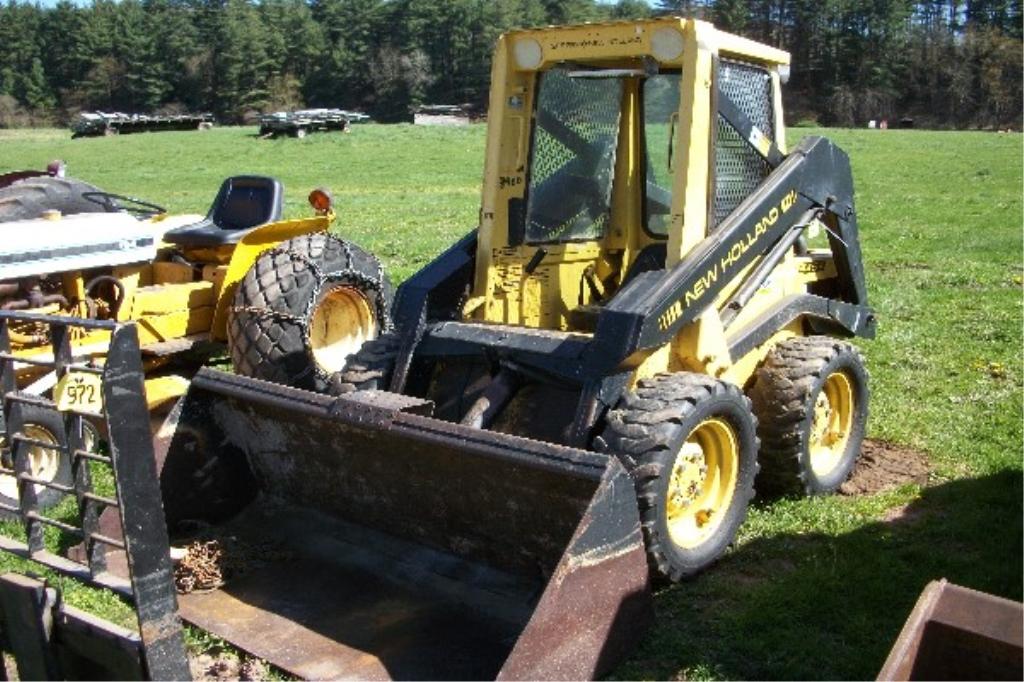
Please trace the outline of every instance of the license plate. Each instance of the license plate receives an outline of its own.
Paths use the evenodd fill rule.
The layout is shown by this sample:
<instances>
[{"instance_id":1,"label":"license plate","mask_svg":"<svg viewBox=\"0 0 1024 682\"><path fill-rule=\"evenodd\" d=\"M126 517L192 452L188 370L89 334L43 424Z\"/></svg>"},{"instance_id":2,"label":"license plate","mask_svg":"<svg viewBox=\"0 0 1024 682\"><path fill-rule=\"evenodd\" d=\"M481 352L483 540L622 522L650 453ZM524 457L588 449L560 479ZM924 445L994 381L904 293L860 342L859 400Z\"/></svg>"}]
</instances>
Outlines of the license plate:
<instances>
[{"instance_id":1,"label":"license plate","mask_svg":"<svg viewBox=\"0 0 1024 682\"><path fill-rule=\"evenodd\" d=\"M101 376L96 374L72 371L64 375L58 382L54 389L55 402L59 411L71 411L98 415L102 414L103 405Z\"/></svg>"}]
</instances>

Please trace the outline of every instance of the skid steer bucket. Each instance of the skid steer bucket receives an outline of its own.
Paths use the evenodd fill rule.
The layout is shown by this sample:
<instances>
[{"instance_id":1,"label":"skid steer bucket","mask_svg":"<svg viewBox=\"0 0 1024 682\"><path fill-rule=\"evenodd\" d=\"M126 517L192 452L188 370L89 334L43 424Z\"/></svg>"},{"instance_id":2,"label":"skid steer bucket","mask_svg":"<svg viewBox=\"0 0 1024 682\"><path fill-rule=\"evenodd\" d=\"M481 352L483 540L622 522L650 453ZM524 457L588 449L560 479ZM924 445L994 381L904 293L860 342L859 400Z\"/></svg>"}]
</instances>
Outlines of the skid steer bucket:
<instances>
[{"instance_id":1,"label":"skid steer bucket","mask_svg":"<svg viewBox=\"0 0 1024 682\"><path fill-rule=\"evenodd\" d=\"M204 369L169 418L157 441L166 511L172 531L187 521L206 521L217 534L254 549L233 563L239 568L216 590L181 596L182 617L301 677L318 678L514 679L583 678L600 674L635 643L651 613L648 575L632 482L616 458L431 419L431 403L389 392L362 392L334 398Z\"/></svg>"},{"instance_id":2,"label":"skid steer bucket","mask_svg":"<svg viewBox=\"0 0 1024 682\"><path fill-rule=\"evenodd\" d=\"M881 681L924 680L1020 680L1024 669L1024 610L1021 603L956 585L942 579L930 583L925 587L894 645L877 679Z\"/></svg>"}]
</instances>

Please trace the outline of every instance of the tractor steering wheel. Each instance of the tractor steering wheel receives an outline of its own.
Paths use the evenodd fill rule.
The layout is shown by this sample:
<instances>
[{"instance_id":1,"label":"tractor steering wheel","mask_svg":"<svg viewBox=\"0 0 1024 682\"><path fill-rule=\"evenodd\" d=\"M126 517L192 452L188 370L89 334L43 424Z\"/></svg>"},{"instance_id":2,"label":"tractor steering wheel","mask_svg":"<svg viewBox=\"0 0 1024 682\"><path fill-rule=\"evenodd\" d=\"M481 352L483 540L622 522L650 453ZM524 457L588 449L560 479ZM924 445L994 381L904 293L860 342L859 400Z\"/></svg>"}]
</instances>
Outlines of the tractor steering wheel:
<instances>
[{"instance_id":1,"label":"tractor steering wheel","mask_svg":"<svg viewBox=\"0 0 1024 682\"><path fill-rule=\"evenodd\" d=\"M149 218L158 215L167 213L167 208L132 197L100 191L83 192L82 197L103 207L106 212L115 212L124 211L137 216L141 219Z\"/></svg>"}]
</instances>

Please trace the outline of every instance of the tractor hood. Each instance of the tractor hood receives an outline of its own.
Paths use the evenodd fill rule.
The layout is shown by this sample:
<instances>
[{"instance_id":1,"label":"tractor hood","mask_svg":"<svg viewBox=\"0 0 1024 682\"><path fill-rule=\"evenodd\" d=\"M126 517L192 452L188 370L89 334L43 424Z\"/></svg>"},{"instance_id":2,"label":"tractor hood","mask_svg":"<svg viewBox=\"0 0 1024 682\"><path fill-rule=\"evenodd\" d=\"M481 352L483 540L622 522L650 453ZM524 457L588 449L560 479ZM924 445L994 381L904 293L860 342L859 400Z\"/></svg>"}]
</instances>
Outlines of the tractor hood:
<instances>
[{"instance_id":1,"label":"tractor hood","mask_svg":"<svg viewBox=\"0 0 1024 682\"><path fill-rule=\"evenodd\" d=\"M0 241L0 280L4 280L49 273L150 261L155 258L163 234L168 228L164 221L154 222L140 221L125 213L93 213L66 216L55 219L37 219L5 223L0 227L3 237Z\"/></svg>"}]
</instances>

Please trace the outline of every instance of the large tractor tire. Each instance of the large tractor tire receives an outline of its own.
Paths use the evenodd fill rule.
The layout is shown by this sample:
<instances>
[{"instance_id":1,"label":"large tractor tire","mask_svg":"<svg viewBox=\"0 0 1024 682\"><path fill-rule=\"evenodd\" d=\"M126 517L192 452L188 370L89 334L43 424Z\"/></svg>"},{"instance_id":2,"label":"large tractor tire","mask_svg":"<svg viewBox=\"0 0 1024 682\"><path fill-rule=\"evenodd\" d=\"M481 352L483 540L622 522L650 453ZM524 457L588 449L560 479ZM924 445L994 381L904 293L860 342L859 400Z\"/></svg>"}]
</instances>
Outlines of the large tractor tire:
<instances>
[{"instance_id":1,"label":"large tractor tire","mask_svg":"<svg viewBox=\"0 0 1024 682\"><path fill-rule=\"evenodd\" d=\"M5 188L0 188L0 222L40 218L44 212L51 210L60 211L62 215L103 212L103 205L83 197L83 193L100 191L94 186L76 179L41 176L18 181Z\"/></svg>"},{"instance_id":2,"label":"large tractor tire","mask_svg":"<svg viewBox=\"0 0 1024 682\"><path fill-rule=\"evenodd\" d=\"M366 342L358 351L349 358L344 369L337 375L337 379L330 392L338 394L352 392L358 390L388 390L400 347L400 337L395 333L389 332L381 335L377 338Z\"/></svg>"},{"instance_id":3,"label":"large tractor tire","mask_svg":"<svg viewBox=\"0 0 1024 682\"><path fill-rule=\"evenodd\" d=\"M57 411L30 404L22 404L21 409L23 424L21 431L26 437L37 441L63 447L66 441L63 419ZM26 446L29 459L29 467L32 475L45 481L68 486L73 485L70 461L65 451L32 444ZM15 476L4 474L0 476L0 502L10 506L18 507L18 488ZM35 490L39 508L44 510L55 506L65 495L59 491L36 483ZM0 429L0 459L7 470L13 467L11 444L7 442L4 432ZM95 436L91 434L87 437L86 449L95 449Z\"/></svg>"},{"instance_id":4,"label":"large tractor tire","mask_svg":"<svg viewBox=\"0 0 1024 682\"><path fill-rule=\"evenodd\" d=\"M318 392L328 392L338 384L338 376L349 356L355 354L364 343L391 329L390 310L394 290L377 259L357 246L327 233L317 233L293 238L262 255L242 280L235 294L228 325L228 344L235 370L240 374Z\"/></svg>"},{"instance_id":5,"label":"large tractor tire","mask_svg":"<svg viewBox=\"0 0 1024 682\"><path fill-rule=\"evenodd\" d=\"M655 577L675 581L694 575L711 564L729 547L746 515L758 466L756 424L749 401L736 386L705 375L688 373L673 373L642 380L635 391L627 394L607 416L605 429L595 442L596 449L617 454L634 479L649 564Z\"/></svg>"},{"instance_id":6,"label":"large tractor tire","mask_svg":"<svg viewBox=\"0 0 1024 682\"><path fill-rule=\"evenodd\" d=\"M849 476L859 455L866 429L869 396L868 377L861 354L853 345L831 337L814 336L784 341L771 351L757 374L750 395L759 423L761 472L757 489L772 496L791 493L822 494L836 490Z\"/></svg>"}]
</instances>

